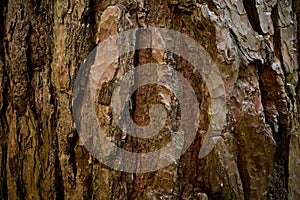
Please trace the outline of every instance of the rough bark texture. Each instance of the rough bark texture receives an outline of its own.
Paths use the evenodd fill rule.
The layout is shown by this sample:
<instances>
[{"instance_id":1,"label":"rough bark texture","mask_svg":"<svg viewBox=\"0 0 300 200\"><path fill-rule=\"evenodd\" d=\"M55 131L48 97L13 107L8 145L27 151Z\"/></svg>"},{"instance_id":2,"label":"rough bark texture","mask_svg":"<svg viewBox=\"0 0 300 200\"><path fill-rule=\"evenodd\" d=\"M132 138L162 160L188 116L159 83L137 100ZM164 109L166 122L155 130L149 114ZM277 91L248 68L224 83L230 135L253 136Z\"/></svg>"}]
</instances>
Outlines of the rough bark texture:
<instances>
[{"instance_id":1,"label":"rough bark texture","mask_svg":"<svg viewBox=\"0 0 300 200\"><path fill-rule=\"evenodd\" d=\"M0 0L0 187L0 199L296 199L300 199L300 131L299 127L300 93L299 70L300 0L105 0L57 1L23 0ZM133 52L121 58L114 64L113 71L107 72L108 81L103 83L99 91L98 112L99 121L109 128L107 133L115 137L118 143L128 149L134 149L138 152L151 149L153 144L159 144L159 140L150 142L120 135L117 127L111 120L109 105L113 83L128 70L136 66L150 62L165 63L174 67L188 79L196 93L201 106L201 113L198 133L193 144L177 163L155 172L143 174L133 174L115 171L106 167L91 156L81 144L72 117L72 87L78 69L90 51L99 43L113 34L132 28L150 26L164 27L179 31L191 37L201 44L216 62L223 78L228 96L228 118L222 136L210 154L203 159L198 158L198 153L207 130L209 121L209 94L201 75L193 72L193 66L175 55L149 49ZM179 108L171 94L162 87L153 86L138 89L132 98L133 103L132 116L137 124L145 125L149 122L148 109L151 104L168 102L171 106L170 119L175 119ZM141 32L134 37L136 45L146 37L146 33ZM172 130L177 124L167 124Z\"/></svg>"}]
</instances>

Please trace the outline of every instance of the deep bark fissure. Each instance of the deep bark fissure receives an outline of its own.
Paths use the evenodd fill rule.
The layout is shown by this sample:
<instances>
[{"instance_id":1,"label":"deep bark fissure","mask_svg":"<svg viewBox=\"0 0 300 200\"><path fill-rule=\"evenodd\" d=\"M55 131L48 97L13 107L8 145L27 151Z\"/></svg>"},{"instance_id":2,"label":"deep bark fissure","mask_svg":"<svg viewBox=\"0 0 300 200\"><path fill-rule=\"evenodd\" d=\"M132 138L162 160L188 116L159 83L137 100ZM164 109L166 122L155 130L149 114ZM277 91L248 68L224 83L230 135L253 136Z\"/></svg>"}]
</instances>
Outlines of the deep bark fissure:
<instances>
[{"instance_id":1,"label":"deep bark fissure","mask_svg":"<svg viewBox=\"0 0 300 200\"><path fill-rule=\"evenodd\" d=\"M265 35L264 34L260 26L260 23L258 14L256 4L256 0L243 0L243 4L245 9L250 23L254 31L261 35Z\"/></svg>"},{"instance_id":2,"label":"deep bark fissure","mask_svg":"<svg viewBox=\"0 0 300 200\"><path fill-rule=\"evenodd\" d=\"M54 196L51 197L54 198L58 200L62 199L63 200L64 198L64 187L62 173L59 157L59 152L58 137L56 131L55 131L57 127L57 120L59 116L59 113L54 108L53 112L50 117L51 119L50 125L52 132L50 132L50 136L51 146L52 150L50 150L51 155L50 156L50 163L53 162L53 180L53 190ZM57 95L55 90L51 83L50 84L50 92L51 96L50 99L50 103L55 107L53 108L57 107Z\"/></svg>"},{"instance_id":3,"label":"deep bark fissure","mask_svg":"<svg viewBox=\"0 0 300 200\"><path fill-rule=\"evenodd\" d=\"M289 139L288 135L289 131L288 124L285 125L280 123L280 119L288 117L289 116L282 116L282 113L279 112L278 121L277 126L278 124L278 130L276 134L273 126L273 136L276 142L276 146L275 159L274 167L270 183L271 186L268 193L268 199L288 199L288 183L289 177L288 170L289 152L288 154L289 144ZM280 47L281 46L280 41L281 43L280 29L283 28L278 26L278 2L272 10L272 18L274 25L274 48L275 56L279 59L282 66L283 66L283 59ZM270 89L275 86L269 85L265 91L263 86L262 89L263 97L268 97L268 93ZM290 94L289 90L285 85L285 89L287 92L289 98ZM268 102L263 99L263 103L267 107ZM276 97L273 97L276 103L275 103L277 107L280 107L276 101ZM283 70L285 77L288 76L283 68ZM267 68L271 68L271 65L268 65ZM269 120L268 117L267 115L267 120Z\"/></svg>"},{"instance_id":4,"label":"deep bark fissure","mask_svg":"<svg viewBox=\"0 0 300 200\"><path fill-rule=\"evenodd\" d=\"M7 137L9 131L8 130L8 126L5 115L7 107L8 97L7 98L8 90L8 84L7 77L8 77L6 69L5 56L4 48L5 28L6 16L5 12L7 11L7 3L9 3L5 0L0 2L0 15L2 20L0 20L1 21L0 26L0 82L0 87L2 88L2 92L0 89L0 97L2 102L0 104L0 146L1 152L0 159L1 157L0 164L0 198L4 200L8 199L7 170L6 171L7 159L7 148L8 144Z\"/></svg>"}]
</instances>

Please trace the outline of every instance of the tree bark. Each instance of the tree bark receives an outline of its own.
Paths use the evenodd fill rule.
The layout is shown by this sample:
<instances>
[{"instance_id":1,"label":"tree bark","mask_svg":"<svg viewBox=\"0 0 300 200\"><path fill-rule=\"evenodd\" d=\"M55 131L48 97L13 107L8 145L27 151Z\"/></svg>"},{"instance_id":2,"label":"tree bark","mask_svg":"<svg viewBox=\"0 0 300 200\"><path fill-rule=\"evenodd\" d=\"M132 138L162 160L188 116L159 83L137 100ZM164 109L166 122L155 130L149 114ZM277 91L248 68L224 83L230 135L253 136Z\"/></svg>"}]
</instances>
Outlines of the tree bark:
<instances>
[{"instance_id":1,"label":"tree bark","mask_svg":"<svg viewBox=\"0 0 300 200\"><path fill-rule=\"evenodd\" d=\"M0 187L0 199L300 199L300 131L299 126L300 92L299 70L300 0L225 0L158 0L85 0L79 1L1 0L0 5ZM138 139L120 134L120 130L112 120L109 103L115 82L130 69L148 63L165 63L177 69L189 82L195 91L200 107L199 128L194 142L184 155L175 163L157 171L141 174L127 173L111 169L94 158L81 143L72 115L72 90L78 70L91 50L110 36L137 27L162 27L178 31L192 38L204 47L216 64L221 74L227 95L227 117L222 134L212 151L204 158L199 158L198 155L210 121L210 95L204 80L187 61L167 51L162 52L151 49L137 50L122 57L114 65L114 69L120 73L109 72L108 80L100 85L97 104L99 120L107 127L107 134L116 138L118 144L127 149L139 152L150 150L156 145L161 144L160 138L152 141ZM138 125L148 125L150 105L158 103L171 105L171 110L168 114L168 118L175 121L180 109L173 95L160 86L138 88L132 97L131 116ZM135 37L135 46L147 38L147 33L139 32ZM168 130L175 130L177 124L166 124Z\"/></svg>"}]
</instances>

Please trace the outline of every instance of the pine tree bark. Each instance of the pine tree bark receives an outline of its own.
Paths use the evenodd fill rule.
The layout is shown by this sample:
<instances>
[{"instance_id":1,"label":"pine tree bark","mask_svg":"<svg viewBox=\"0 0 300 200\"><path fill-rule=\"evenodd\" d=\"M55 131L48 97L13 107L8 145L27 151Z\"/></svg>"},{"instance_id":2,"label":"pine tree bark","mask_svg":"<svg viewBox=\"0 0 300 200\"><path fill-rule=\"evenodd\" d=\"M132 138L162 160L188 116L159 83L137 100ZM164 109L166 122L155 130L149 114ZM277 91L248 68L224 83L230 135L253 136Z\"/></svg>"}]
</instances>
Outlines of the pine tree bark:
<instances>
[{"instance_id":1,"label":"pine tree bark","mask_svg":"<svg viewBox=\"0 0 300 200\"><path fill-rule=\"evenodd\" d=\"M0 199L300 199L300 131L299 126L300 92L299 70L300 0L225 0L164 0L85 0L79 1L1 0L0 5L0 166ZM176 65L176 69L187 78L195 91L201 106L201 113L197 135L193 144L178 162L158 171L144 174L133 174L112 170L93 158L81 143L72 116L72 89L76 75L82 63L92 49L111 35L136 27L163 27L178 31L191 37L204 47L216 63L221 73L228 96L228 111L223 133L211 153L201 160L198 154L209 124L209 106L210 98L207 87L200 74L194 73L192 66L181 58L166 51L161 52L150 49L140 50L127 54L115 63L117 69L122 69L124 73L130 68L151 62L164 63ZM162 102L158 95L171 96L163 87L139 88L132 98L133 103L132 116L137 124L146 125L149 121L148 111L151 104ZM128 137L124 142L116 127L111 121L111 114L103 112L107 118L103 123L112 128L107 133L117 138L119 142L136 151L151 150L152 144ZM101 85L97 103L100 110L108 110L113 82L116 78L113 74L108 82ZM179 112L179 106L171 98L166 98L172 106L172 114ZM142 32L136 35L136 45L148 35Z\"/></svg>"}]
</instances>

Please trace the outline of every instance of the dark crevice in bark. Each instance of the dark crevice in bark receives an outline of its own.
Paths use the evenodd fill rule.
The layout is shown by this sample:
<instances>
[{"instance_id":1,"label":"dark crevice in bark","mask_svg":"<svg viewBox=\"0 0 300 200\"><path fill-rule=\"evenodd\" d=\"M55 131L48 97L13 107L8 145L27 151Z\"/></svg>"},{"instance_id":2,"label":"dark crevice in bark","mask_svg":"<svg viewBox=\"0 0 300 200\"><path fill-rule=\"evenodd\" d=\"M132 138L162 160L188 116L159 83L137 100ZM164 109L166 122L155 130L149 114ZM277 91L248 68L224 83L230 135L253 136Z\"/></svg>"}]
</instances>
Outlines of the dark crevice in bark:
<instances>
[{"instance_id":1,"label":"dark crevice in bark","mask_svg":"<svg viewBox=\"0 0 300 200\"><path fill-rule=\"evenodd\" d=\"M53 173L53 188L50 188L53 190L51 195L55 195L51 197L57 199L64 199L64 189L62 173L61 167L59 159L59 149L57 132L55 131L57 127L57 121L59 113L58 114L57 107L57 101L56 99L57 95L54 88L50 82L50 92L51 96L50 101L54 108L53 112L51 115L51 119L50 123L51 128L50 137L51 138L50 163L52 162L52 169L50 170L54 170Z\"/></svg>"},{"instance_id":2,"label":"dark crevice in bark","mask_svg":"<svg viewBox=\"0 0 300 200\"><path fill-rule=\"evenodd\" d=\"M255 31L259 34L262 35L264 34L260 26L259 16L257 11L256 4L256 0L243 0L243 4L245 9L250 23L254 31Z\"/></svg>"},{"instance_id":3,"label":"dark crevice in bark","mask_svg":"<svg viewBox=\"0 0 300 200\"><path fill-rule=\"evenodd\" d=\"M288 171L288 152L289 138L286 137L282 135L278 137L274 137L277 143L277 145L275 155L275 163L272 175L270 182L270 188L267 196L269 200L270 199L284 199L282 200L288 199L288 176L289 178ZM280 127L279 129L279 133L286 133L286 132L284 128Z\"/></svg>"},{"instance_id":4,"label":"dark crevice in bark","mask_svg":"<svg viewBox=\"0 0 300 200\"><path fill-rule=\"evenodd\" d=\"M2 86L3 91L0 91L2 98L3 102L1 102L0 111L0 153L1 151L0 159L1 157L0 164L0 199L7 200L8 198L7 172L6 168L7 162L7 154L8 154L7 150L8 146L7 142L8 126L6 119L5 112L6 112L8 99L7 100L8 89L8 85L6 67L4 49L5 26L6 14L7 4L7 0L3 0L5 1L0 1L0 18L1 16L0 23L0 58L2 66L0 66L1 67L3 68L1 73L2 73L2 77L0 77L1 82Z\"/></svg>"},{"instance_id":5,"label":"dark crevice in bark","mask_svg":"<svg viewBox=\"0 0 300 200\"><path fill-rule=\"evenodd\" d=\"M72 133L67 136L67 140L68 146L66 147L67 151L66 153L69 155L69 164L72 165L72 169L73 177L68 177L69 180L68 181L72 188L75 188L76 186L77 168L76 161L76 157L75 148L77 144L79 137L76 131L74 130Z\"/></svg>"},{"instance_id":6,"label":"dark crevice in bark","mask_svg":"<svg viewBox=\"0 0 300 200\"><path fill-rule=\"evenodd\" d=\"M8 149L7 139L8 127L6 119L3 111L1 111L0 132L0 136L1 141L0 144L1 157L0 164L1 167L0 176L0 199L6 200L7 198L8 200L7 173L6 167L2 167L7 165L7 147Z\"/></svg>"},{"instance_id":7,"label":"dark crevice in bark","mask_svg":"<svg viewBox=\"0 0 300 200\"><path fill-rule=\"evenodd\" d=\"M141 35L141 31L140 29L136 32L136 36L134 36L138 39L136 39L136 43L135 43L137 51L136 49L134 53L133 63L134 67L137 67L139 64L139 51L137 47L139 46L139 39ZM134 92L131 98L131 111L130 113L133 120L134 120L133 112L134 113L136 109L136 98L137 100L136 94L138 93ZM136 85L137 81L137 77L133 77L135 78L134 82Z\"/></svg>"},{"instance_id":8,"label":"dark crevice in bark","mask_svg":"<svg viewBox=\"0 0 300 200\"><path fill-rule=\"evenodd\" d=\"M96 0L89 0L89 10L87 12L87 16L89 17L86 17L86 24L90 24L91 28L91 33L93 37L93 45L91 45L91 49L90 47L89 52L96 47L97 44L94 41L96 41L95 36L97 35L95 34L97 31L96 16L97 12L96 7Z\"/></svg>"},{"instance_id":9,"label":"dark crevice in bark","mask_svg":"<svg viewBox=\"0 0 300 200\"><path fill-rule=\"evenodd\" d=\"M276 95L277 91L277 87L279 87L276 82L276 76L275 72L271 68L271 66L267 66L262 72L263 76L262 74L260 81L260 86L262 98L262 103L264 107L264 111L266 119L267 124L271 126L273 134L273 138L275 139L276 143L276 147L273 173L270 182L270 188L267 196L270 199L287 199L288 183L288 154L289 138L287 135L288 131L283 124L280 123L280 114L278 117L278 122L274 121L272 117L272 108L268 107L274 99L277 110L281 106L277 103L276 99L280 98ZM274 127L278 125L278 128Z\"/></svg>"},{"instance_id":10,"label":"dark crevice in bark","mask_svg":"<svg viewBox=\"0 0 300 200\"><path fill-rule=\"evenodd\" d=\"M34 9L37 10L40 8L41 4L41 0L32 0L34 4L35 4Z\"/></svg>"},{"instance_id":11,"label":"dark crevice in bark","mask_svg":"<svg viewBox=\"0 0 300 200\"><path fill-rule=\"evenodd\" d=\"M288 116L280 112L280 109L288 109L288 106L283 108L279 103L281 97L277 97L276 76L275 72L271 69L271 65L268 65L265 72L267 80L262 80L263 84L261 89L262 93L262 100L263 104L267 106L269 102L270 98L274 100L277 109L279 113L277 125L278 125L278 131L275 132L274 126L272 126L273 132L273 136L276 142L275 162L273 171L270 182L270 188L267 196L269 200L270 199L288 199L288 186L289 174L288 170L289 148L289 138L290 124L282 124L281 121L284 121ZM283 58L281 52L281 43L280 28L278 28L278 5L276 4L272 11L272 15L271 15L274 25L275 29L274 40L274 47L275 55L280 61L283 67ZM266 119L272 124L272 119L268 118L268 115L266 115ZM290 97L288 88L285 89ZM283 68L284 76L287 76ZM272 95L272 97L269 96Z\"/></svg>"}]
</instances>

